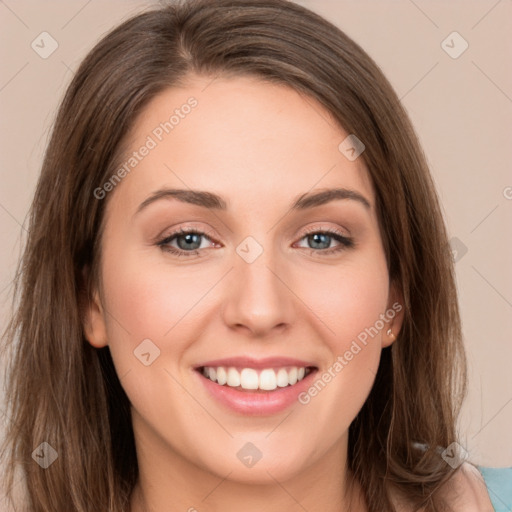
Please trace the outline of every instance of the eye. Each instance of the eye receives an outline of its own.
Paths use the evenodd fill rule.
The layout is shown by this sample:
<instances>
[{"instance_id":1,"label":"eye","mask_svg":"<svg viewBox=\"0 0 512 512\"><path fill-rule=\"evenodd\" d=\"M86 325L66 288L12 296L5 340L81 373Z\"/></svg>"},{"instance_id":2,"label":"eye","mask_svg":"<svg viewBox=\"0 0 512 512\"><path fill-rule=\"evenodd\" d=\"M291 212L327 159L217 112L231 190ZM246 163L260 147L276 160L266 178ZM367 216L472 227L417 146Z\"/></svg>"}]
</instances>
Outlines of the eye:
<instances>
[{"instance_id":1,"label":"eye","mask_svg":"<svg viewBox=\"0 0 512 512\"><path fill-rule=\"evenodd\" d=\"M334 229L321 230L317 229L310 229L301 240L306 239L313 247L305 247L305 249L310 249L310 253L325 255L336 253L355 246L353 239ZM329 247L333 240L340 244L333 247Z\"/></svg>"},{"instance_id":2,"label":"eye","mask_svg":"<svg viewBox=\"0 0 512 512\"><path fill-rule=\"evenodd\" d=\"M203 237L211 240L205 233L197 230L190 229L188 230L180 228L179 230L172 233L161 240L156 244L166 251L179 256L183 255L186 256L191 256L198 255L201 248L201 238ZM169 244L176 241L178 247Z\"/></svg>"}]
</instances>

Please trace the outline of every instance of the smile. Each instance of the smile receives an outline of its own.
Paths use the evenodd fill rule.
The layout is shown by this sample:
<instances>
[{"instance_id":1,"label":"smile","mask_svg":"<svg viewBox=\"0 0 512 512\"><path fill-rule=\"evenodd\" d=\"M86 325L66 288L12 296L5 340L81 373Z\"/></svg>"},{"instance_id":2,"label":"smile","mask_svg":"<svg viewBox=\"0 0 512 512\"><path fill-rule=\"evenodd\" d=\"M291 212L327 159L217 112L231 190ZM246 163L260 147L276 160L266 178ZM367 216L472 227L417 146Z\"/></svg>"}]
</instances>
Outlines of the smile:
<instances>
[{"instance_id":1,"label":"smile","mask_svg":"<svg viewBox=\"0 0 512 512\"><path fill-rule=\"evenodd\" d=\"M312 361L304 360L286 357L270 357L259 359L244 356L205 361L194 367L194 374L198 376L200 388L206 393L205 399L211 399L227 412L238 414L256 416L264 416L276 414L286 410L298 401L298 396L310 386L319 367Z\"/></svg>"}]
</instances>

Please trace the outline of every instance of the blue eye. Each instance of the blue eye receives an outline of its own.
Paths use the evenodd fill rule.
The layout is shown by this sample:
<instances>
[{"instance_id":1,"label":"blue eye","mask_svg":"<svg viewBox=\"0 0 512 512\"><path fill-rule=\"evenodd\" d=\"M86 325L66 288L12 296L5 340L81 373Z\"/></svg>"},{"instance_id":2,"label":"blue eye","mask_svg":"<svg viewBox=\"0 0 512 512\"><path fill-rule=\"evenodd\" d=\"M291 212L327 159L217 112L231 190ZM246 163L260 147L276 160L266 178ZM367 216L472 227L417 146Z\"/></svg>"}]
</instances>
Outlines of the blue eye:
<instances>
[{"instance_id":1,"label":"blue eye","mask_svg":"<svg viewBox=\"0 0 512 512\"><path fill-rule=\"evenodd\" d=\"M201 237L209 238L205 233L194 230L185 230L180 228L180 230L173 233L166 237L157 244L159 246L164 250L177 255L182 256L180 255L190 256L199 254L199 249L201 245ZM178 246L177 248L169 244L176 239Z\"/></svg>"},{"instance_id":2,"label":"blue eye","mask_svg":"<svg viewBox=\"0 0 512 512\"><path fill-rule=\"evenodd\" d=\"M188 230L179 228L181 229L174 232L157 242L157 245L167 252L180 256L195 256L200 254L201 246L201 237L213 241L206 233L192 229ZM304 248L315 254L327 255L339 252L346 249L354 247L354 240L335 230L320 230L316 229L306 233L300 240L307 239L313 246ZM339 244L337 246L329 247L333 239ZM176 241L177 247L170 244Z\"/></svg>"},{"instance_id":3,"label":"blue eye","mask_svg":"<svg viewBox=\"0 0 512 512\"><path fill-rule=\"evenodd\" d=\"M313 247L306 247L306 249L310 249L310 252L315 253L320 253L324 255L335 253L354 246L354 240L335 230L312 230L301 239L306 239L313 244ZM329 248L330 243L333 239L339 243L339 245ZM322 247L326 245L328 247ZM315 249L321 249L319 251Z\"/></svg>"}]
</instances>

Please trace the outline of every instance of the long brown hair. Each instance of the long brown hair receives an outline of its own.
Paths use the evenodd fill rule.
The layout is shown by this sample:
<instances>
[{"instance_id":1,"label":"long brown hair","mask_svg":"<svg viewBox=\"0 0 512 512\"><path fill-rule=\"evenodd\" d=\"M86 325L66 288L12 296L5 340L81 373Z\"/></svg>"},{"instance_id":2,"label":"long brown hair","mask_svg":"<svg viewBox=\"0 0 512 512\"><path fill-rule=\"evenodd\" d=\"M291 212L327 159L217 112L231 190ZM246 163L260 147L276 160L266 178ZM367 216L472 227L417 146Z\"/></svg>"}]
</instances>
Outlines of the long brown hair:
<instances>
[{"instance_id":1,"label":"long brown hair","mask_svg":"<svg viewBox=\"0 0 512 512\"><path fill-rule=\"evenodd\" d=\"M247 75L291 87L322 104L345 131L355 135L366 145L362 157L375 187L380 227L391 280L399 284L404 298L405 318L397 340L384 350L373 390L349 430L348 467L360 483L370 512L394 511L389 490L396 489L416 507L431 511L439 510L435 490L454 473L438 452L456 440L456 420L466 386L466 370L452 258L436 192L420 145L406 113L387 79L369 56L337 27L305 8L285 0L191 0L165 6L136 15L107 34L84 59L67 90L54 125L31 210L26 246L16 277L14 300L16 309L5 336L4 354L8 352L8 423L3 453L6 466L6 487L11 497L16 467L21 470L30 512L126 511L138 471L128 400L114 368L108 347L96 350L83 338L83 309L93 283L99 283L98 265L105 200L98 200L92 192L114 176L128 132L147 103L164 89L182 84L191 72L204 76ZM45 441L58 453L58 459L45 470L33 461L32 452ZM85 280L84 268L93 269Z\"/></svg>"}]
</instances>

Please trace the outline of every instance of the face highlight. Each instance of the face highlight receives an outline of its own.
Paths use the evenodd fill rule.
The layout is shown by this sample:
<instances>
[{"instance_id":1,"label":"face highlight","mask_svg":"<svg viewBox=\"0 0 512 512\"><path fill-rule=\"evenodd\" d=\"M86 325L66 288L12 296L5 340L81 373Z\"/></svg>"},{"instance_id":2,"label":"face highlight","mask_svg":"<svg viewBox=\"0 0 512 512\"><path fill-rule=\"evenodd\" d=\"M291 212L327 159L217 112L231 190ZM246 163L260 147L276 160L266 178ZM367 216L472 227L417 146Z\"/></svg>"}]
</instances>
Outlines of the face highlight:
<instances>
[{"instance_id":1,"label":"face highlight","mask_svg":"<svg viewBox=\"0 0 512 512\"><path fill-rule=\"evenodd\" d=\"M229 480L250 484L295 479L313 470L334 472L346 453L348 427L366 400L373 384L382 348L392 342L387 329L399 333L401 314L385 315L400 299L390 284L376 212L375 193L362 157L351 162L337 147L347 137L321 105L287 87L243 77L223 79L194 78L187 87L165 90L147 106L130 135L131 152L140 148L151 138L155 144L109 195L102 244L102 291L90 309L86 331L89 342L97 348L108 344L121 383L131 403L137 450L141 468L152 464L171 475L204 475L205 486L229 474ZM302 385L307 401L292 400L272 408L261 397ZM193 96L198 103L167 132L154 131ZM242 407L232 407L233 393L244 394ZM210 390L221 385L219 378L228 394L220 396ZM320 379L325 383L315 392L308 391ZM259 398L245 403L245 397L258 393ZM356 345L363 332L372 333Z\"/></svg>"}]
</instances>

